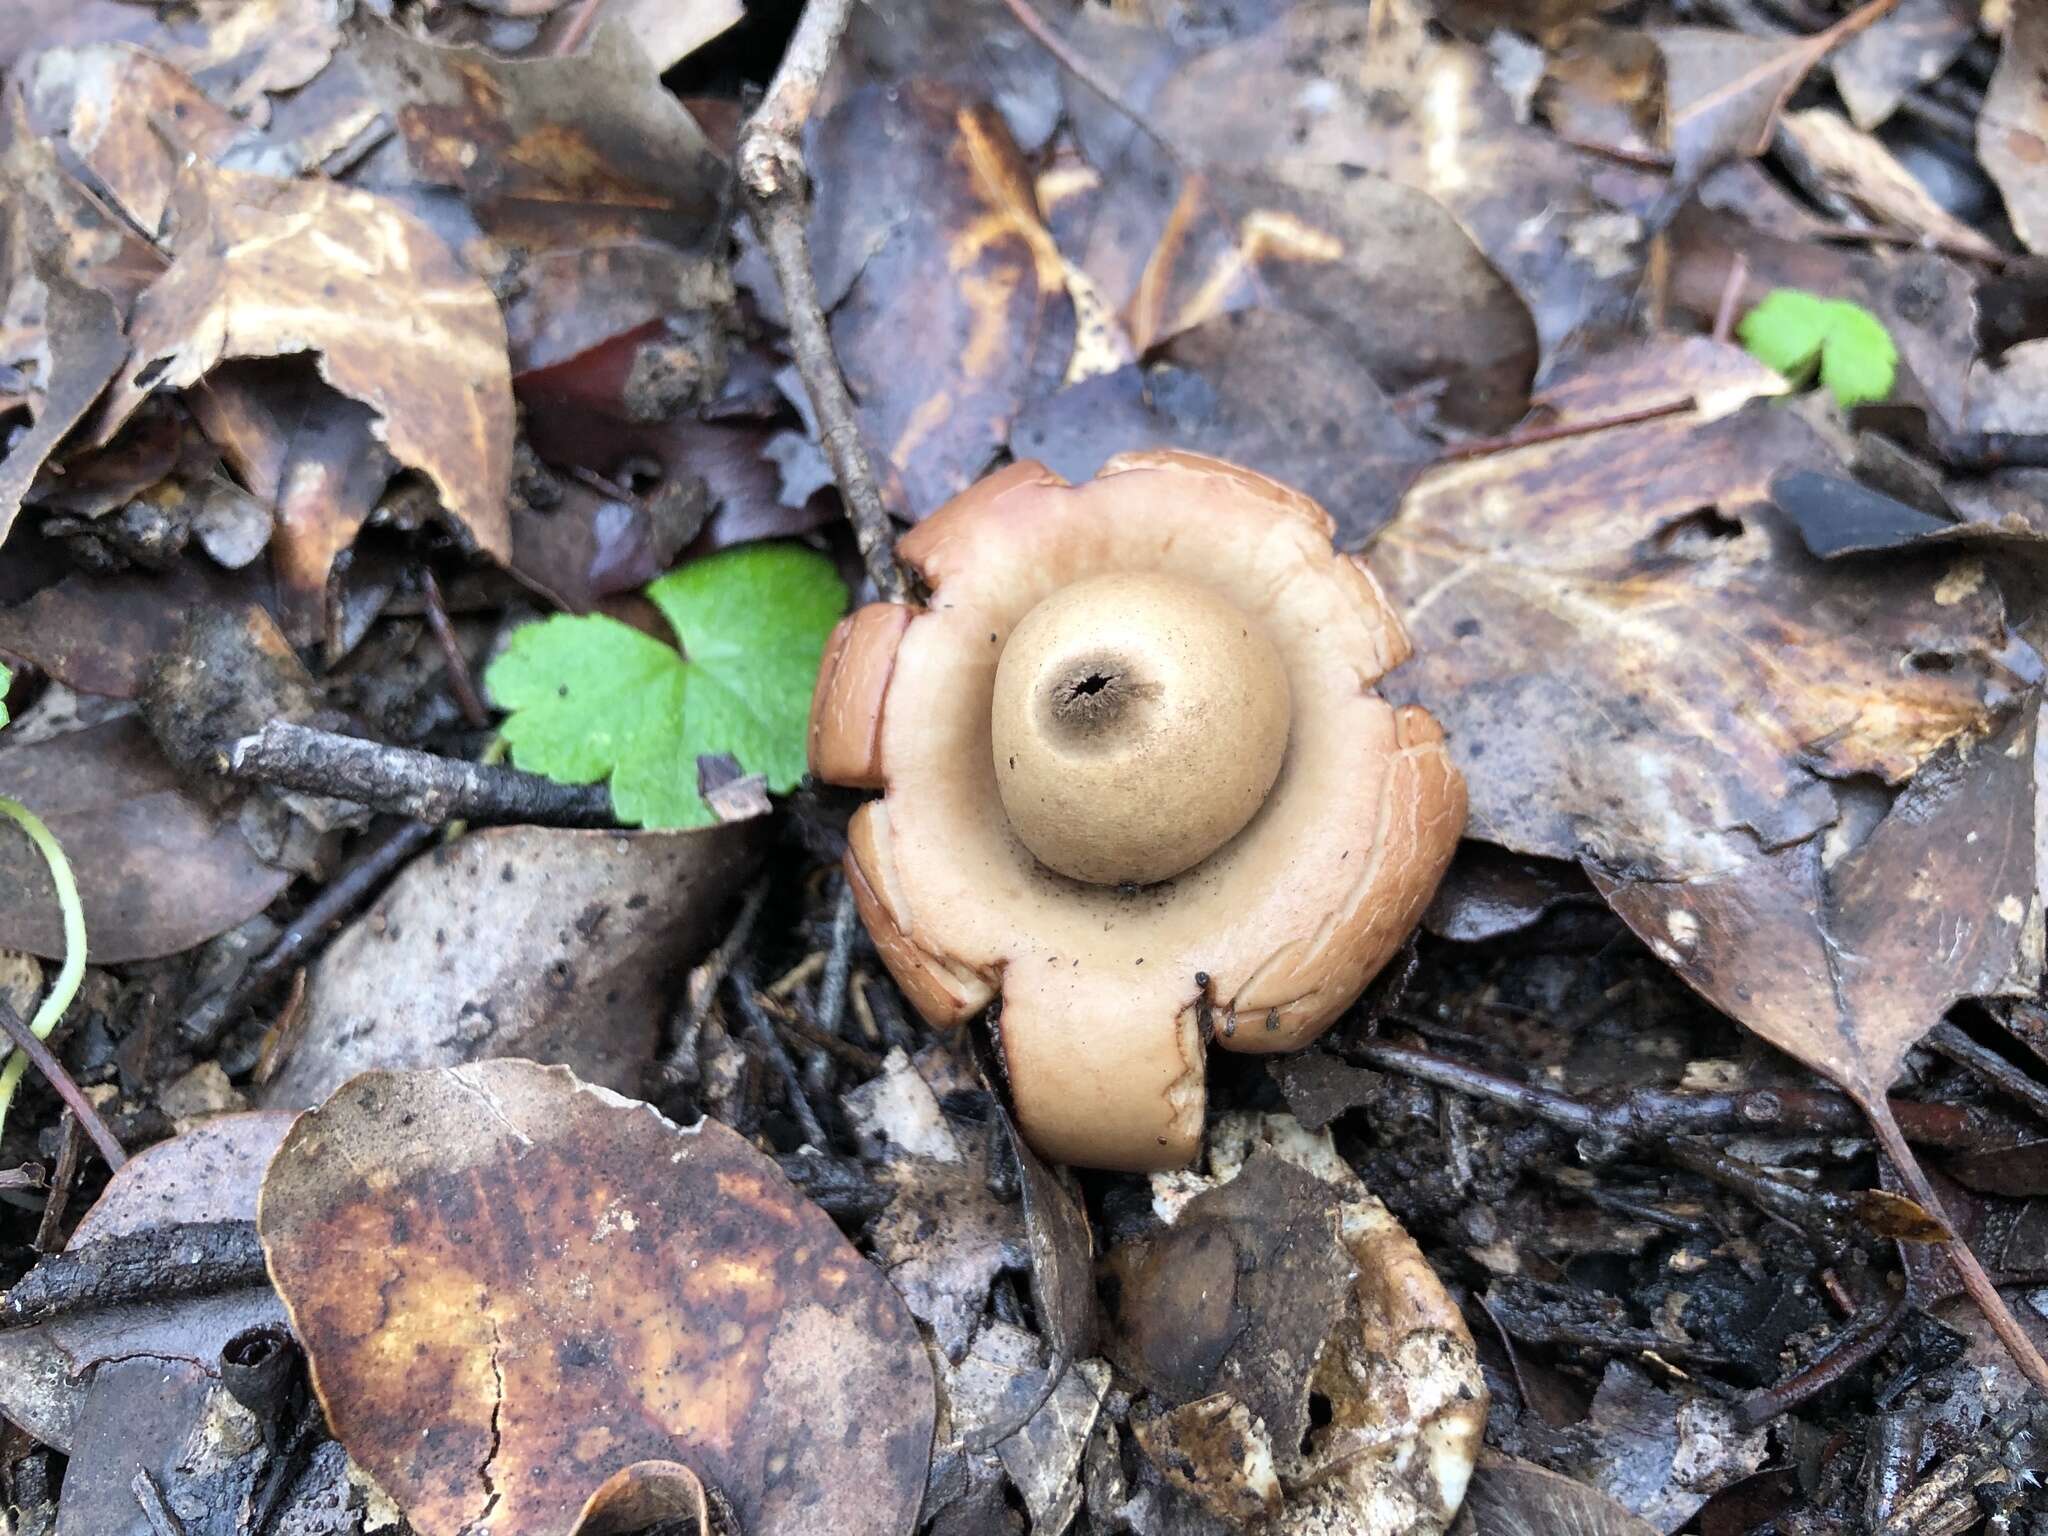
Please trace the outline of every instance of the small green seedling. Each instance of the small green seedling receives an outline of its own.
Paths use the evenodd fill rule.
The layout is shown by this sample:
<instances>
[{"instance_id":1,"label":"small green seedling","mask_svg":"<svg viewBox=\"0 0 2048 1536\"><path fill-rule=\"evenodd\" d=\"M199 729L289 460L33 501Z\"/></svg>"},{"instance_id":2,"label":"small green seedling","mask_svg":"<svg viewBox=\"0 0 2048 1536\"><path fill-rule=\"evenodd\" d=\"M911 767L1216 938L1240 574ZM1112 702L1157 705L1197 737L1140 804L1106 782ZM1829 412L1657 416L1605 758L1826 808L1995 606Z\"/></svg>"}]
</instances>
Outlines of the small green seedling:
<instances>
[{"instance_id":1,"label":"small green seedling","mask_svg":"<svg viewBox=\"0 0 2048 1536\"><path fill-rule=\"evenodd\" d=\"M1740 340L1753 357L1802 384L1816 374L1843 408L1879 402L1890 396L1897 364L1897 350L1883 323L1867 309L1849 301L1830 299L1796 289L1777 289L1747 313L1737 329Z\"/></svg>"},{"instance_id":2,"label":"small green seedling","mask_svg":"<svg viewBox=\"0 0 2048 1536\"><path fill-rule=\"evenodd\" d=\"M698 757L728 753L777 792L792 789L805 772L808 709L825 642L846 603L846 588L827 559L797 545L763 543L715 555L658 578L645 591L681 640L681 652L609 617L558 615L517 630L485 676L488 689L509 715L502 728L515 765L563 783L592 783L609 778L614 811L624 824L668 828L706 826L716 819L698 792Z\"/></svg>"},{"instance_id":3,"label":"small green seedling","mask_svg":"<svg viewBox=\"0 0 2048 1536\"><path fill-rule=\"evenodd\" d=\"M0 795L0 821L12 821L21 828L44 859L52 879L63 928L65 951L58 977L28 1025L38 1039L47 1038L76 995L83 977L86 952L86 933L82 905L73 872L53 834L37 815L15 800ZM28 1063L26 1056L16 1050L0 1068L0 1127L4 1127L7 1112ZM9 722L4 699L11 685L11 672L0 664L0 728Z\"/></svg>"}]
</instances>

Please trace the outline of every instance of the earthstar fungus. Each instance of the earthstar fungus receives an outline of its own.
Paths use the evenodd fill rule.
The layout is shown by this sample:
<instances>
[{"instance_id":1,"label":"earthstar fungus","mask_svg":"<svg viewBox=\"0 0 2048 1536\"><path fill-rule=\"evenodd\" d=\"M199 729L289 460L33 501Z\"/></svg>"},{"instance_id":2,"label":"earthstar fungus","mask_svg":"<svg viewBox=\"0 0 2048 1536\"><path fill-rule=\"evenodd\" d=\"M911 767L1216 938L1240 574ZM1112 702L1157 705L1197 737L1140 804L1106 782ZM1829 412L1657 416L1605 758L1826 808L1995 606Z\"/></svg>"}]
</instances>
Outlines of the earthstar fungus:
<instances>
[{"instance_id":1,"label":"earthstar fungus","mask_svg":"<svg viewBox=\"0 0 2048 1536\"><path fill-rule=\"evenodd\" d=\"M1207 1037L1235 1051L1282 1052L1308 1043L1356 998L1417 922L1463 830L1466 792L1430 714L1380 700L1373 684L1408 655L1407 635L1362 562L1332 549L1332 519L1310 499L1250 471L1189 453L1119 455L1090 482L1072 486L1037 463L1018 463L974 485L903 537L897 550L931 591L925 606L871 603L843 620L828 644L811 711L810 766L826 782L886 791L852 818L846 867L861 915L892 974L929 1023L951 1027L1001 995L1000 1040L1022 1130L1042 1153L1068 1163L1139 1170L1185 1165L1201 1139Z\"/></svg>"}]
</instances>

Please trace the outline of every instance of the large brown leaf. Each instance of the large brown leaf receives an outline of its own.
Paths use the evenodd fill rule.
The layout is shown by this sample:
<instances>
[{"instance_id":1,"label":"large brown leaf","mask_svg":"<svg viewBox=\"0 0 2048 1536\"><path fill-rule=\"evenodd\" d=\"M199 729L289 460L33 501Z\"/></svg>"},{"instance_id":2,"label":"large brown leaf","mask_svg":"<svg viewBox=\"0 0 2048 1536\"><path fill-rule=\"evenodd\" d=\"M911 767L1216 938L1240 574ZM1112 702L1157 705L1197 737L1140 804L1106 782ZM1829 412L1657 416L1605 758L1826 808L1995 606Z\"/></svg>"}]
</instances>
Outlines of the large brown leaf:
<instances>
[{"instance_id":1,"label":"large brown leaf","mask_svg":"<svg viewBox=\"0 0 2048 1536\"><path fill-rule=\"evenodd\" d=\"M2000 600L1977 563L1965 558L1844 565L1814 560L1769 500L1769 478L1784 467L1832 468L1832 455L1794 413L1755 403L1718 420L1688 413L1442 467L1421 480L1373 547L1371 559L1414 633L1417 659L1386 681L1390 698L1428 704L1444 722L1471 795L1473 833L1523 853L1598 860L1670 878L1730 868L1754 847L1792 844L1835 822L1835 797L1822 778L1869 774L1897 784L1946 741L1984 731L2018 685L2000 659L2007 643ZM1578 387L1580 404L1616 410L1695 392L1723 400L1731 391L1699 370L1700 342L1689 353L1654 349L1601 387L1598 370Z\"/></svg>"},{"instance_id":2,"label":"large brown leaf","mask_svg":"<svg viewBox=\"0 0 2048 1536\"><path fill-rule=\"evenodd\" d=\"M683 1463L731 1503L747 1536L909 1536L923 1492L936 1411L931 1368L913 1323L889 1285L765 1156L715 1120L681 1130L651 1109L527 1061L497 1061L420 1073L365 1073L296 1125L266 1177L258 1220L272 1274L307 1351L327 1418L349 1453L395 1498L421 1536L453 1536L488 1526L495 1536L561 1536L591 1493L621 1468L648 1459Z\"/></svg>"},{"instance_id":3,"label":"large brown leaf","mask_svg":"<svg viewBox=\"0 0 2048 1536\"><path fill-rule=\"evenodd\" d=\"M279 356L311 350L327 383L379 414L383 439L400 462L427 474L445 506L480 548L502 561L511 553L506 501L511 472L513 411L505 329L496 300L428 227L386 199L328 182L287 182L193 163L173 194L178 235L174 265L139 299L130 328L130 366L109 396L102 439L128 417L152 388L194 385L224 359Z\"/></svg>"},{"instance_id":4,"label":"large brown leaf","mask_svg":"<svg viewBox=\"0 0 2048 1536\"><path fill-rule=\"evenodd\" d=\"M42 401L33 425L21 435L0 465L0 543L4 543L39 470L74 426L81 420L120 367L126 353L117 305L102 292L73 281L53 263L41 264L39 275L46 291L45 318L48 362Z\"/></svg>"}]
</instances>

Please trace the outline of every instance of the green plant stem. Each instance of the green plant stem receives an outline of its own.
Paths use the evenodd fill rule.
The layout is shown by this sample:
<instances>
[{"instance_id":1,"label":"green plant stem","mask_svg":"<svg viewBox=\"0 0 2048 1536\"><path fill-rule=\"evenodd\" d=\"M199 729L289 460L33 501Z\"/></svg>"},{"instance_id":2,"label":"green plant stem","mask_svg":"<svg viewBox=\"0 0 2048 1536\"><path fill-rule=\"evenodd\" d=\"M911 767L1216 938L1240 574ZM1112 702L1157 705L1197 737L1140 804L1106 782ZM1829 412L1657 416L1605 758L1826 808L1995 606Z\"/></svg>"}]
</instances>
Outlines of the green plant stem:
<instances>
[{"instance_id":1,"label":"green plant stem","mask_svg":"<svg viewBox=\"0 0 2048 1536\"><path fill-rule=\"evenodd\" d=\"M29 1029L37 1039L46 1039L75 997L83 977L86 951L86 931L82 906L73 871L57 841L44 822L29 809L13 799L0 796L0 815L18 825L34 844L51 873L63 926L64 958L57 978L30 1022ZM4 1130L6 1115L19 1082L29 1065L26 1056L17 1050L0 1069L0 1130Z\"/></svg>"}]
</instances>

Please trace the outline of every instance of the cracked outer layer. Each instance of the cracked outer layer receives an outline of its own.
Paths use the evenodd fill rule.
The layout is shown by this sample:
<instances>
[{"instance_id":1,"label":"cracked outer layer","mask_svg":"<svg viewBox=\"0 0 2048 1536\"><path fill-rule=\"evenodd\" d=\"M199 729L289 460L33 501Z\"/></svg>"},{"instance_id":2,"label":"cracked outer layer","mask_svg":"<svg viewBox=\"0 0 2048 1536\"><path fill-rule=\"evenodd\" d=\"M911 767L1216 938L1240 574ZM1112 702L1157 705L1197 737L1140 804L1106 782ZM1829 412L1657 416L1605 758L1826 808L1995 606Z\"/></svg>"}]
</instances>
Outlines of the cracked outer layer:
<instances>
[{"instance_id":1,"label":"cracked outer layer","mask_svg":"<svg viewBox=\"0 0 2048 1536\"><path fill-rule=\"evenodd\" d=\"M853 817L846 866L860 912L891 972L929 1023L950 1027L1002 995L999 1035L1022 1128L1034 1146L1057 1161L1137 1171L1183 1165L1196 1151L1203 1117L1206 1031L1227 1049L1276 1052L1307 1044L1348 1005L1415 926L1465 824L1465 791L1434 720L1419 708L1392 709L1372 688L1409 650L1404 630L1362 564L1331 549L1332 520L1311 500L1261 476L1196 454L1149 452L1113 458L1093 481L1072 487L1037 463L1019 463L975 485L901 539L899 550L932 590L924 609L873 603L843 621L827 649L812 709L810 764L821 779L886 791ZM1287 754L1269 798L1235 839L1175 879L1133 890L1071 881L1041 866L1010 831L995 784L989 714L997 663L1011 629L1046 596L1078 579L1113 571L1155 571L1206 583L1263 625L1285 666L1293 695Z\"/></svg>"}]
</instances>

